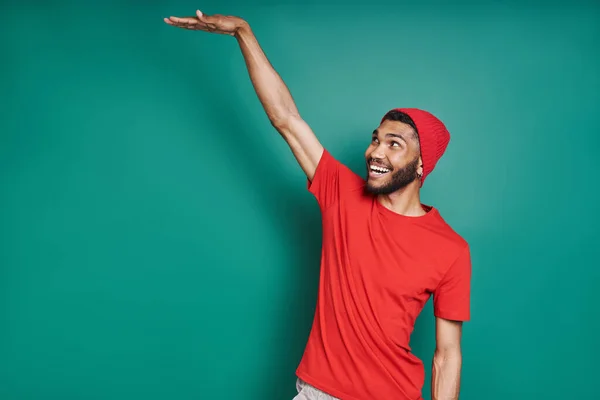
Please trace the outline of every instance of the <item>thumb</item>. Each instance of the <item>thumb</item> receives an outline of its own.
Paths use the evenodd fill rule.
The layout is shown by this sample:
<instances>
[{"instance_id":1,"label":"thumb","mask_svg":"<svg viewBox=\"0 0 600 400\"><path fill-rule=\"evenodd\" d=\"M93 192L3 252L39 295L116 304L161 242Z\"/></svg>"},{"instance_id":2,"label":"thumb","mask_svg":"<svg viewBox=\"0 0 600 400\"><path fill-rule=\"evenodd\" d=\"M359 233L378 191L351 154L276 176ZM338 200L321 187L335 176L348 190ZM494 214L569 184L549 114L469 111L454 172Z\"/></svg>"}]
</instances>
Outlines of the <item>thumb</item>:
<instances>
[{"instance_id":1,"label":"thumb","mask_svg":"<svg viewBox=\"0 0 600 400\"><path fill-rule=\"evenodd\" d=\"M200 10L196 10L196 14L198 19L201 21L205 21L204 15Z\"/></svg>"}]
</instances>

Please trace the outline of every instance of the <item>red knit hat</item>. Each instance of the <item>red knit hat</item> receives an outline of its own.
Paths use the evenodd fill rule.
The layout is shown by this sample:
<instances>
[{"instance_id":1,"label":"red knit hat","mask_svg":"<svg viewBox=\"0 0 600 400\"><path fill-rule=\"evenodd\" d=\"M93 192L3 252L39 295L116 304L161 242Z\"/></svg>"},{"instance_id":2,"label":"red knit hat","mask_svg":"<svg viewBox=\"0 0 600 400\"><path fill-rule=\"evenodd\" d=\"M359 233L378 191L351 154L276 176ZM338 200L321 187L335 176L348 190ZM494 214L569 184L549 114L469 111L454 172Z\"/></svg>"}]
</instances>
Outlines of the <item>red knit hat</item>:
<instances>
[{"instance_id":1,"label":"red knit hat","mask_svg":"<svg viewBox=\"0 0 600 400\"><path fill-rule=\"evenodd\" d=\"M434 168L436 164L445 152L450 139L450 135L444 124L436 117L430 113L416 108L397 108L390 111L398 111L407 114L413 121L417 128L420 145L421 156L423 164L423 174L421 178L421 187L426 177ZM383 117L381 122L385 121L385 116Z\"/></svg>"}]
</instances>

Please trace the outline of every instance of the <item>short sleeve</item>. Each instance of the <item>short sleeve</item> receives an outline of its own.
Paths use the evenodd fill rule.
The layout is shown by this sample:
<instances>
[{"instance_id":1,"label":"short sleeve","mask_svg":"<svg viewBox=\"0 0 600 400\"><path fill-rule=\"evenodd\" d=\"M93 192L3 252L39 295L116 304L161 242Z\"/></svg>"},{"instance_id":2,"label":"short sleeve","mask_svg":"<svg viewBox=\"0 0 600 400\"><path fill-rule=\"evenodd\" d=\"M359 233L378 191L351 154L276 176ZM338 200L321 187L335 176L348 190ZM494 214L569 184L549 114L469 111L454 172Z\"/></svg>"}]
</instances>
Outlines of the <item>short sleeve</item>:
<instances>
[{"instance_id":1,"label":"short sleeve","mask_svg":"<svg viewBox=\"0 0 600 400\"><path fill-rule=\"evenodd\" d=\"M316 169L312 180L308 180L307 185L307 189L314 195L318 202L321 209L323 210L338 202L341 193L362 187L364 181L347 167L336 159L325 149L324 149Z\"/></svg>"},{"instance_id":2,"label":"short sleeve","mask_svg":"<svg viewBox=\"0 0 600 400\"><path fill-rule=\"evenodd\" d=\"M450 320L462 321L466 321L470 319L470 297L472 266L469 246L467 244L458 257L447 271L437 287L434 291L434 315L438 317Z\"/></svg>"}]
</instances>

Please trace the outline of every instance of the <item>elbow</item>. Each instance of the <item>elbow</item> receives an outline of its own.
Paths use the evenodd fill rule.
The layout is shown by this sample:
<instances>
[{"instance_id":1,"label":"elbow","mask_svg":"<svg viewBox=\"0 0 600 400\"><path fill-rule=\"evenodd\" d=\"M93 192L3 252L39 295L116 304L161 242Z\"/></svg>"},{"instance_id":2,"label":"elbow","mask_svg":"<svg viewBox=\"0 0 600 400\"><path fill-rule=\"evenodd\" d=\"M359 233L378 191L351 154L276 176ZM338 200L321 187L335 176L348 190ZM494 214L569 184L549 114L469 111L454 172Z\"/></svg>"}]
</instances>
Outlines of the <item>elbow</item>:
<instances>
[{"instance_id":1,"label":"elbow","mask_svg":"<svg viewBox=\"0 0 600 400\"><path fill-rule=\"evenodd\" d=\"M287 112L283 112L272 115L269 115L269 119L271 124L278 132L282 133L291 131L300 119L299 115Z\"/></svg>"},{"instance_id":2,"label":"elbow","mask_svg":"<svg viewBox=\"0 0 600 400\"><path fill-rule=\"evenodd\" d=\"M273 116L269 115L269 120L271 124L276 130L281 132L281 131L286 129L286 126L289 126L289 122L286 117L277 116Z\"/></svg>"},{"instance_id":3,"label":"elbow","mask_svg":"<svg viewBox=\"0 0 600 400\"><path fill-rule=\"evenodd\" d=\"M441 348L436 348L433 357L433 361L436 366L441 366L445 364L456 364L460 365L462 362L462 353L460 347L456 346L451 347Z\"/></svg>"}]
</instances>

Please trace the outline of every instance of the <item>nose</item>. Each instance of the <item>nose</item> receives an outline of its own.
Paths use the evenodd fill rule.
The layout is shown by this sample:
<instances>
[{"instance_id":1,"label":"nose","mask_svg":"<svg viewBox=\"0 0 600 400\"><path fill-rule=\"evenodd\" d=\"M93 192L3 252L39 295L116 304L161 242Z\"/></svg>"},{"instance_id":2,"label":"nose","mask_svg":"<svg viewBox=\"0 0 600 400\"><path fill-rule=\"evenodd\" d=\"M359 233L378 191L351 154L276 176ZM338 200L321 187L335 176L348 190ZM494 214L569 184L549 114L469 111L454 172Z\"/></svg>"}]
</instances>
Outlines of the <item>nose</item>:
<instances>
[{"instance_id":1,"label":"nose","mask_svg":"<svg viewBox=\"0 0 600 400\"><path fill-rule=\"evenodd\" d=\"M385 157L385 155L380 146L377 146L371 153L371 157L377 159L384 159Z\"/></svg>"}]
</instances>

